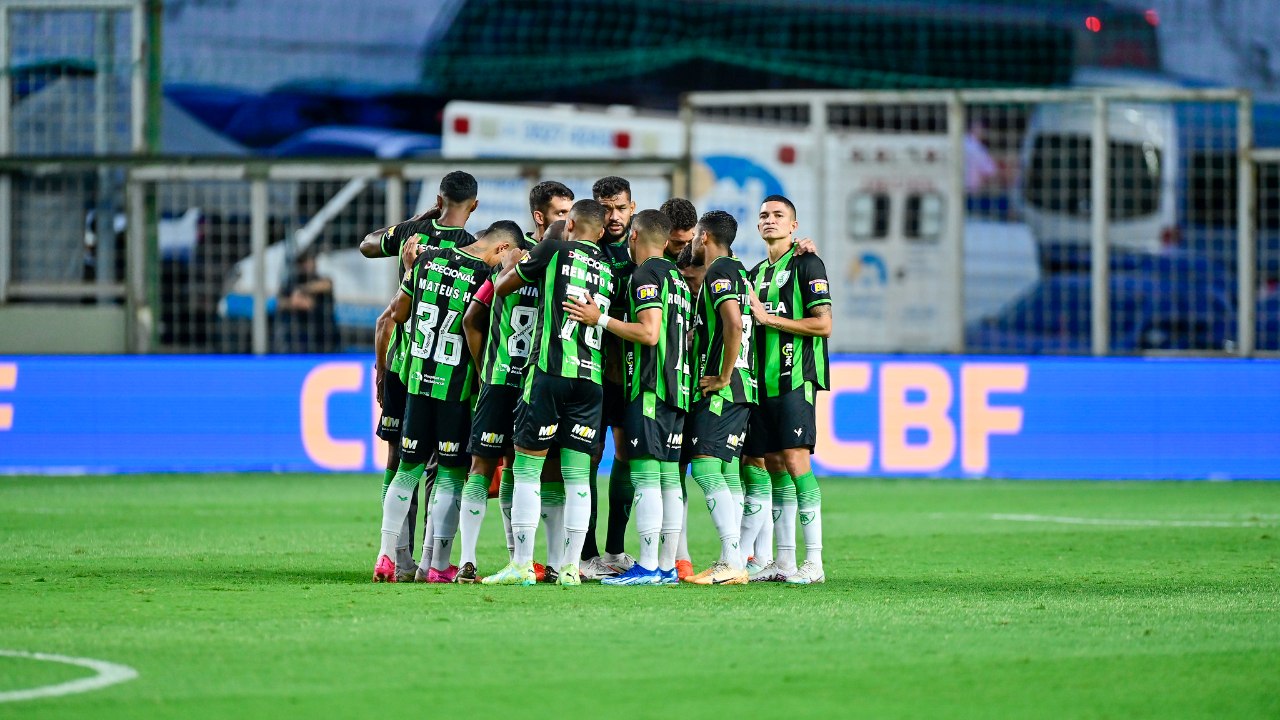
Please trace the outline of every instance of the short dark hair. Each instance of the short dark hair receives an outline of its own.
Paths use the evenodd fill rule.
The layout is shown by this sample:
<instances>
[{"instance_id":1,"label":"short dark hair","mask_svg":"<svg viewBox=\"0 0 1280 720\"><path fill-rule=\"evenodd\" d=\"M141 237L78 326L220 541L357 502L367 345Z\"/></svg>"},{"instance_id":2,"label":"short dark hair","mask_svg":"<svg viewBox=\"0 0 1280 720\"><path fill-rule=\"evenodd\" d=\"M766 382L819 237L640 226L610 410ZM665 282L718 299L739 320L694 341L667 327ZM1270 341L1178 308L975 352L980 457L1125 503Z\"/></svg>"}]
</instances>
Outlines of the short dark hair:
<instances>
[{"instance_id":1,"label":"short dark hair","mask_svg":"<svg viewBox=\"0 0 1280 720\"><path fill-rule=\"evenodd\" d=\"M730 248L735 239L738 226L736 219L726 211L720 210L712 210L704 214L699 221L705 233L709 233L714 239L716 244L726 248Z\"/></svg>"},{"instance_id":2,"label":"short dark hair","mask_svg":"<svg viewBox=\"0 0 1280 720\"><path fill-rule=\"evenodd\" d=\"M692 250L692 243L689 243L681 250L676 260L677 268L682 270L695 266Z\"/></svg>"},{"instance_id":3,"label":"short dark hair","mask_svg":"<svg viewBox=\"0 0 1280 720\"><path fill-rule=\"evenodd\" d=\"M564 230L567 224L565 220L557 220L549 225L545 231L543 236L543 240L559 240L564 238Z\"/></svg>"},{"instance_id":4,"label":"short dark hair","mask_svg":"<svg viewBox=\"0 0 1280 720\"><path fill-rule=\"evenodd\" d=\"M530 191L529 198L530 212L541 212L545 213L554 198L562 197L572 201L576 198L571 189L559 181L548 180L536 184Z\"/></svg>"},{"instance_id":5,"label":"short dark hair","mask_svg":"<svg viewBox=\"0 0 1280 720\"><path fill-rule=\"evenodd\" d=\"M642 239L649 243L656 244L665 244L668 240L672 230L672 222L665 214L657 210L647 209L633 215L632 227Z\"/></svg>"},{"instance_id":6,"label":"short dark hair","mask_svg":"<svg viewBox=\"0 0 1280 720\"><path fill-rule=\"evenodd\" d=\"M446 201L457 203L467 202L476 199L478 194L478 183L472 175L463 171L452 171L444 176L440 182L439 191Z\"/></svg>"},{"instance_id":7,"label":"short dark hair","mask_svg":"<svg viewBox=\"0 0 1280 720\"><path fill-rule=\"evenodd\" d=\"M695 207L687 198L673 197L664 202L659 210L669 218L675 230L687 230L695 226L698 220L697 212Z\"/></svg>"},{"instance_id":8,"label":"short dark hair","mask_svg":"<svg viewBox=\"0 0 1280 720\"><path fill-rule=\"evenodd\" d=\"M787 206L790 210L793 216L793 219L797 218L796 208L792 202L785 196L778 194L768 195L762 202L762 205L771 202L779 202Z\"/></svg>"},{"instance_id":9,"label":"short dark hair","mask_svg":"<svg viewBox=\"0 0 1280 720\"><path fill-rule=\"evenodd\" d=\"M584 223L589 227L603 229L607 215L606 207L594 199L582 199L575 202L570 211L570 217L577 223Z\"/></svg>"},{"instance_id":10,"label":"short dark hair","mask_svg":"<svg viewBox=\"0 0 1280 720\"><path fill-rule=\"evenodd\" d=\"M482 232L487 237L495 237L495 239L504 240L511 243L512 246L524 246L524 237L523 232L519 225L513 221L507 220L497 220Z\"/></svg>"},{"instance_id":11,"label":"short dark hair","mask_svg":"<svg viewBox=\"0 0 1280 720\"><path fill-rule=\"evenodd\" d=\"M626 179L616 176L609 176L598 179L593 185L592 188L593 199L597 200L609 197L613 197L625 192L630 200L631 198L631 188L630 184Z\"/></svg>"}]
</instances>

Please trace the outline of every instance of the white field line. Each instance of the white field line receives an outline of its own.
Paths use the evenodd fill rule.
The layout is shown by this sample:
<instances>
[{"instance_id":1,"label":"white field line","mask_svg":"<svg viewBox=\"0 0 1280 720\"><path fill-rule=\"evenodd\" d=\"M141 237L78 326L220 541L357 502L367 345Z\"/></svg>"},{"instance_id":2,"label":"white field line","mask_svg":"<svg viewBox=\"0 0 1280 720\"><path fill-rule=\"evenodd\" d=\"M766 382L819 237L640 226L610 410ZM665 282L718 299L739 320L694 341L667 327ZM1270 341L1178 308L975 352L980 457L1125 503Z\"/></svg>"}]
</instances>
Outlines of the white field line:
<instances>
[{"instance_id":1,"label":"white field line","mask_svg":"<svg viewBox=\"0 0 1280 720\"><path fill-rule=\"evenodd\" d=\"M60 696L91 691L134 679L138 676L138 672L131 667L99 660L21 651L0 649L0 656L30 659L40 661L63 663L87 668L97 672L95 676L75 680L62 683L21 690L0 692L0 702L10 702Z\"/></svg>"},{"instance_id":2,"label":"white field line","mask_svg":"<svg viewBox=\"0 0 1280 720\"><path fill-rule=\"evenodd\" d=\"M1170 520L1078 517L1042 515L1032 514L993 514L988 516L991 520L1097 526L1150 527L1199 527L1222 528L1265 527L1275 526L1277 522L1265 520L1226 521L1218 520Z\"/></svg>"}]
</instances>

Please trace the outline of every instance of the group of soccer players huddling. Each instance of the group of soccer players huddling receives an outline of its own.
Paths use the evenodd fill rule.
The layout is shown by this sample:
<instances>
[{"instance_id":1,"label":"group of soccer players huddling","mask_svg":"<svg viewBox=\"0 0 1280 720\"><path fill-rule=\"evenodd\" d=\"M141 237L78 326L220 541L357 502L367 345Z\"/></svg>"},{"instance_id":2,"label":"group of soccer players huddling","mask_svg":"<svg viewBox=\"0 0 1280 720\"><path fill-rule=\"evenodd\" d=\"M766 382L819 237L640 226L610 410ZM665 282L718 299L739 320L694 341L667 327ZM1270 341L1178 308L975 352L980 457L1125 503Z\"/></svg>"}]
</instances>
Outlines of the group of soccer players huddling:
<instances>
[{"instance_id":1,"label":"group of soccer players huddling","mask_svg":"<svg viewBox=\"0 0 1280 720\"><path fill-rule=\"evenodd\" d=\"M769 256L749 272L732 253L738 222L723 210L697 215L690 201L673 197L659 208L636 212L629 182L605 176L593 185L593 199L577 199L562 182L542 181L529 193L533 232L502 220L471 236L464 228L478 201L475 177L457 170L443 177L434 209L370 234L360 244L366 257L400 257L401 288L378 321L375 346L381 420L377 433L391 445L383 489L383 520L373 580L530 585L540 581L572 586L591 579L610 585L739 584L750 582L823 583L821 492L809 463L816 439L815 392L828 389L827 339L831 331L830 293L825 268L809 240L795 241L796 207L780 194L764 198L757 225ZM687 470L700 487L721 542L719 560L695 574L687 551L684 479ZM476 548L495 474L510 557L507 566L482 578ZM608 426L616 448L609 484L608 534L603 554L596 544L596 480ZM420 562L415 566L411 551L418 486L434 474ZM626 527L632 517L639 535L639 558L623 552ZM545 566L534 563L535 534L541 519L548 545ZM796 564L796 518L805 542L805 562ZM458 565L450 564L455 535L460 535Z\"/></svg>"}]
</instances>

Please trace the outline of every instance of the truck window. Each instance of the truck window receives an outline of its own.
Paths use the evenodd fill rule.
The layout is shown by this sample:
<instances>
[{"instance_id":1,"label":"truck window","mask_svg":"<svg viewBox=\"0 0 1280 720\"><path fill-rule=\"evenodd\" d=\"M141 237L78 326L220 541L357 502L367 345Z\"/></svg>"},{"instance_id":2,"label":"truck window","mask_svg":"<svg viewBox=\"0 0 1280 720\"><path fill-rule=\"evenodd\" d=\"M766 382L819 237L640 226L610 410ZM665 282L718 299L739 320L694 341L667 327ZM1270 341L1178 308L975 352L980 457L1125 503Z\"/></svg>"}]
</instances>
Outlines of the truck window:
<instances>
[{"instance_id":1,"label":"truck window","mask_svg":"<svg viewBox=\"0 0 1280 720\"><path fill-rule=\"evenodd\" d=\"M1185 203L1186 223L1191 226L1201 227L1234 228L1237 221L1237 191L1238 179L1235 153L1226 151L1196 153L1189 159ZM1256 166L1258 228L1262 230L1280 230L1280 166L1273 163L1261 163Z\"/></svg>"},{"instance_id":2,"label":"truck window","mask_svg":"<svg viewBox=\"0 0 1280 720\"><path fill-rule=\"evenodd\" d=\"M940 238L943 225L943 202L941 197L938 193L910 194L906 198L904 222L904 236L910 240L936 241Z\"/></svg>"},{"instance_id":3,"label":"truck window","mask_svg":"<svg viewBox=\"0 0 1280 720\"><path fill-rule=\"evenodd\" d=\"M1046 134L1036 137L1032 152L1029 170L1024 181L1024 194L1028 203L1045 212L1053 212L1084 219L1090 216L1090 190L1091 138L1086 136ZM1160 150L1150 143L1138 143L1112 140L1110 144L1110 219L1114 221L1137 218L1154 213L1159 208L1162 161Z\"/></svg>"},{"instance_id":4,"label":"truck window","mask_svg":"<svg viewBox=\"0 0 1280 720\"><path fill-rule=\"evenodd\" d=\"M850 198L848 210L848 225L852 239L884 239L888 236L889 223L890 197L883 193L857 193Z\"/></svg>"}]
</instances>

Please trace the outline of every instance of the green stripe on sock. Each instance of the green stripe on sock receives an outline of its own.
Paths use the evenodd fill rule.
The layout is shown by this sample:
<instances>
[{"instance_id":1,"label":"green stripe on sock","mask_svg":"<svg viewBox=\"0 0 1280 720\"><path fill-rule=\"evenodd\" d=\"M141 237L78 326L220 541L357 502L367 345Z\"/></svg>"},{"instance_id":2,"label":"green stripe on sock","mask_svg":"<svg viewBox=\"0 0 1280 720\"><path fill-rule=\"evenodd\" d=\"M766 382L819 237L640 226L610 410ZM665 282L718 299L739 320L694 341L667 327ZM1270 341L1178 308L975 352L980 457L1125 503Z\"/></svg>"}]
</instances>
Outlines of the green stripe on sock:
<instances>
[{"instance_id":1,"label":"green stripe on sock","mask_svg":"<svg viewBox=\"0 0 1280 720\"><path fill-rule=\"evenodd\" d=\"M740 472L740 459L736 458L727 462L722 462L720 471L727 487L732 494L737 495L741 495L744 489Z\"/></svg>"},{"instance_id":2,"label":"green stripe on sock","mask_svg":"<svg viewBox=\"0 0 1280 720\"><path fill-rule=\"evenodd\" d=\"M419 464L406 466L402 464L394 476L390 485L405 490L417 488L424 471L424 464Z\"/></svg>"},{"instance_id":3,"label":"green stripe on sock","mask_svg":"<svg viewBox=\"0 0 1280 720\"><path fill-rule=\"evenodd\" d=\"M513 471L513 478L516 483L540 484L542 471L546 456L534 456L517 451Z\"/></svg>"},{"instance_id":4,"label":"green stripe on sock","mask_svg":"<svg viewBox=\"0 0 1280 720\"><path fill-rule=\"evenodd\" d=\"M486 502L488 498L488 491L489 481L484 475L476 473L468 475L462 494L465 499L480 502Z\"/></svg>"},{"instance_id":5,"label":"green stripe on sock","mask_svg":"<svg viewBox=\"0 0 1280 720\"><path fill-rule=\"evenodd\" d=\"M760 497L770 493L771 480L769 474L766 469L758 466L749 465L745 467L747 483L745 490L747 495L754 497Z\"/></svg>"},{"instance_id":6,"label":"green stripe on sock","mask_svg":"<svg viewBox=\"0 0 1280 720\"><path fill-rule=\"evenodd\" d=\"M542 504L544 508L548 506L564 506L566 501L565 484L558 482L544 482L542 488Z\"/></svg>"},{"instance_id":7,"label":"green stripe on sock","mask_svg":"<svg viewBox=\"0 0 1280 720\"><path fill-rule=\"evenodd\" d=\"M660 481L661 487L667 489L680 487L681 481L678 462L659 461L659 465Z\"/></svg>"},{"instance_id":8,"label":"green stripe on sock","mask_svg":"<svg viewBox=\"0 0 1280 720\"><path fill-rule=\"evenodd\" d=\"M710 495L726 486L726 479L721 473L723 462L716 458L694 458L691 463L691 470L693 477L705 495Z\"/></svg>"},{"instance_id":9,"label":"green stripe on sock","mask_svg":"<svg viewBox=\"0 0 1280 720\"><path fill-rule=\"evenodd\" d=\"M591 470L591 462L588 454L568 449L561 448L561 470L565 485L582 486L588 486Z\"/></svg>"},{"instance_id":10,"label":"green stripe on sock","mask_svg":"<svg viewBox=\"0 0 1280 720\"><path fill-rule=\"evenodd\" d=\"M500 503L508 505L512 502L514 487L514 475L513 470L509 467L504 467L501 474L499 489L499 497Z\"/></svg>"},{"instance_id":11,"label":"green stripe on sock","mask_svg":"<svg viewBox=\"0 0 1280 720\"><path fill-rule=\"evenodd\" d=\"M772 498L775 506L789 501L796 501L796 487L792 478L788 473L783 472L770 473L772 488Z\"/></svg>"},{"instance_id":12,"label":"green stripe on sock","mask_svg":"<svg viewBox=\"0 0 1280 720\"><path fill-rule=\"evenodd\" d=\"M816 478L811 471L794 479L795 483L799 506L801 508L810 508L820 506L821 502L821 492Z\"/></svg>"}]
</instances>

